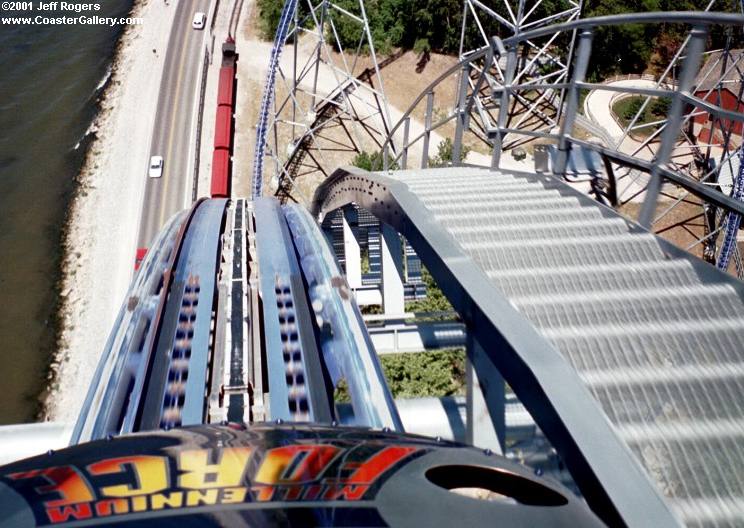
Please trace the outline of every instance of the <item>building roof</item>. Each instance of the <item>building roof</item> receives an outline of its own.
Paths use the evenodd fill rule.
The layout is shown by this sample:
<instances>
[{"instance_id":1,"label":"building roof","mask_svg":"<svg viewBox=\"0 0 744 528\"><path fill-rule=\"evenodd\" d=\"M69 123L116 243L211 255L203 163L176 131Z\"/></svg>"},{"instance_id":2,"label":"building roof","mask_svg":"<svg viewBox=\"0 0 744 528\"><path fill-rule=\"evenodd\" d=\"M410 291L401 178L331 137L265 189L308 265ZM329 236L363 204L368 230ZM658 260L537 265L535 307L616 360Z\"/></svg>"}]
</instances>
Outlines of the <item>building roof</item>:
<instances>
[{"instance_id":1,"label":"building roof","mask_svg":"<svg viewBox=\"0 0 744 528\"><path fill-rule=\"evenodd\" d=\"M726 51L720 50L708 54L695 80L695 92L703 90L708 91L721 85L721 88L725 88L738 95L740 85L744 74L744 50L740 49Z\"/></svg>"}]
</instances>

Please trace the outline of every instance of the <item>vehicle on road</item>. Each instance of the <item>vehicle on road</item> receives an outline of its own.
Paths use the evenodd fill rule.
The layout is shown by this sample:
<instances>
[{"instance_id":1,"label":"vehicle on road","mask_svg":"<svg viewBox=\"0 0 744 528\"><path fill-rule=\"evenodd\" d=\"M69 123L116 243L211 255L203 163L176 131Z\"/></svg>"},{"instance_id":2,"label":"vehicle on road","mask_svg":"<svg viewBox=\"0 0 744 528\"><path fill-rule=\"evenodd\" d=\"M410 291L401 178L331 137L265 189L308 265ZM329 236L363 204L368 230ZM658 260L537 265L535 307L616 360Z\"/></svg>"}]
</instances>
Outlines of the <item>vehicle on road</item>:
<instances>
[{"instance_id":1,"label":"vehicle on road","mask_svg":"<svg viewBox=\"0 0 744 528\"><path fill-rule=\"evenodd\" d=\"M192 22L192 27L197 30L201 30L205 27L206 19L206 14L203 12L195 12Z\"/></svg>"},{"instance_id":2,"label":"vehicle on road","mask_svg":"<svg viewBox=\"0 0 744 528\"><path fill-rule=\"evenodd\" d=\"M138 248L136 252L134 268L136 272L140 267L145 257L147 252L147 248Z\"/></svg>"},{"instance_id":3,"label":"vehicle on road","mask_svg":"<svg viewBox=\"0 0 744 528\"><path fill-rule=\"evenodd\" d=\"M162 156L155 155L157 156L152 156L150 160L149 169L148 173L150 178L158 178L162 176L163 165L164 161Z\"/></svg>"}]
</instances>

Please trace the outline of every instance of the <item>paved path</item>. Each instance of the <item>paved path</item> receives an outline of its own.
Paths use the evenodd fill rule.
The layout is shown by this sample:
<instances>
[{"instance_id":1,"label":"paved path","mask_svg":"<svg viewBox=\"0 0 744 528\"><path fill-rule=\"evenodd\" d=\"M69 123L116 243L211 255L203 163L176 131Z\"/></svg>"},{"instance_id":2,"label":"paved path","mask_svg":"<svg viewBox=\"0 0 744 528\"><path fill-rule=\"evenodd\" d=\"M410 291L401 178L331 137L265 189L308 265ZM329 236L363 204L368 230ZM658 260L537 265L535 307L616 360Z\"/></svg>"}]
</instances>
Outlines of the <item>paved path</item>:
<instances>
[{"instance_id":1,"label":"paved path","mask_svg":"<svg viewBox=\"0 0 744 528\"><path fill-rule=\"evenodd\" d=\"M623 135L623 130L611 114L611 100L618 92L596 89L591 91L584 101L584 114L592 121L606 130L611 137L619 142ZM627 88L630 92L633 88L656 88L656 81L638 79L630 79L612 82L607 86ZM627 143L627 139L623 143Z\"/></svg>"}]
</instances>

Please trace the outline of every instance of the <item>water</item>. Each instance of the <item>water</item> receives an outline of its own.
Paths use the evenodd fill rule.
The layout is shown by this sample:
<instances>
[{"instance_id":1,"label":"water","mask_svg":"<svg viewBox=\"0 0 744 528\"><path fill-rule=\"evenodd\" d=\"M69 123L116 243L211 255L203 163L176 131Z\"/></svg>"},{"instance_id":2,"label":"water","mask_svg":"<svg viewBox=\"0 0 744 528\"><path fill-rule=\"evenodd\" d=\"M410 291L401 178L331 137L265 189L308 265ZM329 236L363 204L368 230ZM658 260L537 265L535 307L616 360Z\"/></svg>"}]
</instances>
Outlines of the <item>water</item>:
<instances>
[{"instance_id":1,"label":"water","mask_svg":"<svg viewBox=\"0 0 744 528\"><path fill-rule=\"evenodd\" d=\"M81 167L88 141L84 139L96 111L96 102L112 60L116 42L123 28L86 25L47 26L0 26L0 388L0 424L34 420L39 408L39 395L46 386L47 368L54 350L56 308L58 300L55 288L59 275L61 234L75 179ZM105 0L98 15L113 17L126 16L133 0ZM1 12L0 16L16 16L21 13ZM62 15L50 11L49 17Z\"/></svg>"}]
</instances>

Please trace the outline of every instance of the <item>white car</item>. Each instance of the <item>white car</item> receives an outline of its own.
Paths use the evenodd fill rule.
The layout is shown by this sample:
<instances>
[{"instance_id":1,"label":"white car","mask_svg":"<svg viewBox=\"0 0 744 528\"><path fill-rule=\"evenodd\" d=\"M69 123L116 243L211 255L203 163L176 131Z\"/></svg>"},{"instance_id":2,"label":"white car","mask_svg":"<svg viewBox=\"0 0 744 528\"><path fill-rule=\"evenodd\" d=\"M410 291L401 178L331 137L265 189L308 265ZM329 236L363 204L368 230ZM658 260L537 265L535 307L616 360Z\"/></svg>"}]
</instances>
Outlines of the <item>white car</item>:
<instances>
[{"instance_id":1,"label":"white car","mask_svg":"<svg viewBox=\"0 0 744 528\"><path fill-rule=\"evenodd\" d=\"M152 156L150 160L149 169L148 173L150 178L158 178L162 176L163 165L164 161L162 156L156 156Z\"/></svg>"},{"instance_id":2,"label":"white car","mask_svg":"<svg viewBox=\"0 0 744 528\"><path fill-rule=\"evenodd\" d=\"M206 19L206 14L203 12L195 12L192 22L192 27L197 30L201 30L205 27Z\"/></svg>"}]
</instances>

